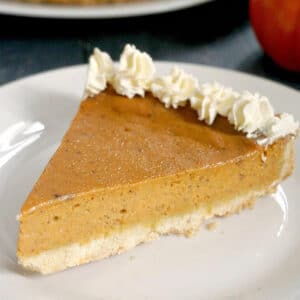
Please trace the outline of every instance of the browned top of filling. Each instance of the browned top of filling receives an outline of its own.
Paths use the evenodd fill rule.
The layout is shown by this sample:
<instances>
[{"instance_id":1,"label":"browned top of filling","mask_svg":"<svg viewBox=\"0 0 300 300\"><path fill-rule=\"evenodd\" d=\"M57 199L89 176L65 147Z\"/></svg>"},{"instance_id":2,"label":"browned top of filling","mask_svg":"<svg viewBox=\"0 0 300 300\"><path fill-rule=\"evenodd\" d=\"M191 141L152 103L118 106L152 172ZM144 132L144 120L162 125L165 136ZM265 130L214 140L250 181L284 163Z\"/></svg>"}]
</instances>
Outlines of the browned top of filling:
<instances>
[{"instance_id":1,"label":"browned top of filling","mask_svg":"<svg viewBox=\"0 0 300 300\"><path fill-rule=\"evenodd\" d=\"M218 117L211 127L198 120L196 112L189 107L174 109L166 109L164 105L150 95L147 95L143 98L137 97L130 99L115 94L110 89L95 97L82 101L78 112L57 151L49 162L21 210L23 212L37 205L62 196L84 192L94 189L134 183L153 178L170 175L192 169L209 167L213 165L226 162L249 154L260 149L255 142L248 139L234 129L225 118Z\"/></svg>"}]
</instances>

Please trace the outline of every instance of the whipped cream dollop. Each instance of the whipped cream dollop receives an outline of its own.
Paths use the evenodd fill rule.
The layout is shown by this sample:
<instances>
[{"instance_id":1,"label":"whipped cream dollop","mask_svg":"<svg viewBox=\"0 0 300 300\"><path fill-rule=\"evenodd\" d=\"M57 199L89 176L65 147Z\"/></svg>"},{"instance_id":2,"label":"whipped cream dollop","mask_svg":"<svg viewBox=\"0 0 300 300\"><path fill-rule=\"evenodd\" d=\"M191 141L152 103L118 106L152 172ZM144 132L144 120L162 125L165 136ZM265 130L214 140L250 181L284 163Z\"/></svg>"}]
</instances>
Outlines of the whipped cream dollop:
<instances>
[{"instance_id":1,"label":"whipped cream dollop","mask_svg":"<svg viewBox=\"0 0 300 300\"><path fill-rule=\"evenodd\" d=\"M85 97L90 96L94 96L107 88L107 82L109 82L113 79L114 73L114 66L113 62L111 58L107 53L102 51L95 47L93 54L89 59L89 64L88 73L85 91Z\"/></svg>"},{"instance_id":2,"label":"whipped cream dollop","mask_svg":"<svg viewBox=\"0 0 300 300\"><path fill-rule=\"evenodd\" d=\"M203 96L199 90L190 100L191 104L191 107L196 110L198 115L198 119L202 121L205 121L207 124L212 125L217 115L217 107L216 102L215 100L208 97Z\"/></svg>"},{"instance_id":3,"label":"whipped cream dollop","mask_svg":"<svg viewBox=\"0 0 300 300\"><path fill-rule=\"evenodd\" d=\"M219 114L227 117L229 113L234 101L238 98L239 94L231 89L224 86L216 82L211 83L205 83L201 85L194 95L190 98L191 106L197 111L199 120L204 120L207 124L212 125L217 115Z\"/></svg>"},{"instance_id":4,"label":"whipped cream dollop","mask_svg":"<svg viewBox=\"0 0 300 300\"><path fill-rule=\"evenodd\" d=\"M274 117L274 111L269 101L265 96L261 96L257 93L252 95L249 91L245 91L234 101L230 110L227 116L229 120L229 122L233 124L238 131L242 131L246 133L249 138L255 137L260 133L259 131L265 128L269 122L270 119Z\"/></svg>"},{"instance_id":5,"label":"whipped cream dollop","mask_svg":"<svg viewBox=\"0 0 300 300\"><path fill-rule=\"evenodd\" d=\"M122 54L121 53L119 70L116 73L113 79L112 84L117 93L132 98L136 95L144 96L145 92L149 90L152 81L155 73L155 67L152 59L147 53L139 51L135 46L131 45L126 45Z\"/></svg>"},{"instance_id":6,"label":"whipped cream dollop","mask_svg":"<svg viewBox=\"0 0 300 300\"><path fill-rule=\"evenodd\" d=\"M217 113L223 116L228 116L228 114L233 104L239 96L239 93L235 91L231 88L226 87L217 82L212 82L214 83L204 83L201 87L201 92L204 96L204 97L208 99L207 101L213 105L216 106Z\"/></svg>"},{"instance_id":7,"label":"whipped cream dollop","mask_svg":"<svg viewBox=\"0 0 300 300\"><path fill-rule=\"evenodd\" d=\"M155 78L152 83L150 89L153 95L163 102L167 108L172 107L176 109L180 106L184 106L189 99L194 95L196 90L198 87L198 82L194 76L187 74L182 70L176 67L174 67L169 75Z\"/></svg>"},{"instance_id":8,"label":"whipped cream dollop","mask_svg":"<svg viewBox=\"0 0 300 300\"><path fill-rule=\"evenodd\" d=\"M293 116L292 115L285 113L281 113L283 114L276 116L272 116L274 117L270 118L267 124L262 130L263 136L257 139L257 143L261 145L267 145L271 144L276 140L280 138L284 137L290 134L292 134L296 135L299 131L299 122L295 121Z\"/></svg>"},{"instance_id":9,"label":"whipped cream dollop","mask_svg":"<svg viewBox=\"0 0 300 300\"><path fill-rule=\"evenodd\" d=\"M147 53L142 52L132 45L126 45L120 57L120 62L118 68L115 67L109 55L96 48L89 61L88 75L85 92L85 96L94 96L106 89L108 83L110 84L118 94L131 98L138 95L143 97L146 92L150 92L168 108L172 108L176 109L181 106L189 105L197 112L199 120L204 121L211 126L218 115L228 118L229 122L234 126L236 130L241 131L249 138L255 139L258 144L263 145L269 145L279 138L289 135L297 135L299 131L299 123L294 120L293 116L286 113L279 115L274 115L274 110L267 97L261 95L257 93L253 94L247 91L238 92L217 82L200 84L196 78L175 66L167 76L155 76L156 70L152 59Z\"/></svg>"}]
</instances>

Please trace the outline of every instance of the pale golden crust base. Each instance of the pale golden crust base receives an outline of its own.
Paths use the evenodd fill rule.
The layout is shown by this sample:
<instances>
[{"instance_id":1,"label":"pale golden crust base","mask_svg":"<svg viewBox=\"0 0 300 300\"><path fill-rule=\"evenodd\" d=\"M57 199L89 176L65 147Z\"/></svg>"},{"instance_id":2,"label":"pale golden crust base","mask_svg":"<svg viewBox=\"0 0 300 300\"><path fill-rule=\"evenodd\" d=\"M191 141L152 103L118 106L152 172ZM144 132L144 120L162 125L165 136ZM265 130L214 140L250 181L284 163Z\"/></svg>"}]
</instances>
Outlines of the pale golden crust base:
<instances>
[{"instance_id":1,"label":"pale golden crust base","mask_svg":"<svg viewBox=\"0 0 300 300\"><path fill-rule=\"evenodd\" d=\"M154 228L143 226L135 226L122 232L117 232L108 237L102 237L92 240L90 243L82 245L78 244L73 244L43 252L37 255L29 257L19 257L19 263L27 269L39 272L43 274L47 274L63 270L67 268L97 260L121 253L133 248L137 245L157 239L160 235L173 234L182 234L186 236L190 236L197 232L202 224L215 216L223 216L237 213L246 208L253 207L255 200L262 196L273 192L277 184L277 182L264 191L255 191L236 199L232 199L228 204L224 204L213 208L209 214L205 208L182 216L165 218Z\"/></svg>"}]
</instances>

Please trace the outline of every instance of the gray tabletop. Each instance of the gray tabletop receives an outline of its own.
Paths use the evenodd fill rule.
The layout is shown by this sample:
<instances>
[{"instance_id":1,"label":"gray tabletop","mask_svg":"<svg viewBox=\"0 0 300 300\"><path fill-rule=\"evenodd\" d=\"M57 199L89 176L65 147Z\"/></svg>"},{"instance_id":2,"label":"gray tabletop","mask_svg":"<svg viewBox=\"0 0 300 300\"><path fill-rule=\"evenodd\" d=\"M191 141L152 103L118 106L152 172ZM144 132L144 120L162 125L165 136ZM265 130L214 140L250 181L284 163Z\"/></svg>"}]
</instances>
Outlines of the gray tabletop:
<instances>
[{"instance_id":1,"label":"gray tabletop","mask_svg":"<svg viewBox=\"0 0 300 300\"><path fill-rule=\"evenodd\" d=\"M276 67L269 58L264 55L255 38L248 21L248 0L217 0L210 3L181 11L153 16L133 18L102 20L53 20L0 16L1 23L0 36L0 85L5 83L38 72L70 65L86 63L90 53L95 45L111 53L116 60L125 43L133 43L143 50L150 52L154 59L198 63L232 69L254 74L280 82L300 90L300 75L287 72Z\"/></svg>"}]
</instances>

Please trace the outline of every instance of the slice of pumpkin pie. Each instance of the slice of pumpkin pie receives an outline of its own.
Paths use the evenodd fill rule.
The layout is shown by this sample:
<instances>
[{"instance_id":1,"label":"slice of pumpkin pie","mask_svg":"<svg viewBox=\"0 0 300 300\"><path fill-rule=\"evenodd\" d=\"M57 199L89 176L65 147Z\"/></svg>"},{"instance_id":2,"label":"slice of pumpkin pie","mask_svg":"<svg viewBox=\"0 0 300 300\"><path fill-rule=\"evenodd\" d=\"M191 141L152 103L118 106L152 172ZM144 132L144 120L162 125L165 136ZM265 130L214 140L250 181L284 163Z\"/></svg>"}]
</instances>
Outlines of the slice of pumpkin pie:
<instances>
[{"instance_id":1,"label":"slice of pumpkin pie","mask_svg":"<svg viewBox=\"0 0 300 300\"><path fill-rule=\"evenodd\" d=\"M44 273L50 273L120 253L130 249L141 243L156 239L160 235L173 233L189 235L198 229L203 222L216 216L222 216L234 213L245 207L251 206L256 199L273 191L280 182L292 173L294 158L294 140L298 130L298 123L288 114L275 115L267 98L246 92L238 93L217 83L200 84L195 78L176 67L168 76L156 76L155 67L149 55L141 52L133 46L127 45L121 57L119 67L115 67L108 54L96 49L91 58L85 96L75 117L56 152L51 159L23 205L19 218L20 228L17 254L19 263L28 269Z\"/></svg>"}]
</instances>

